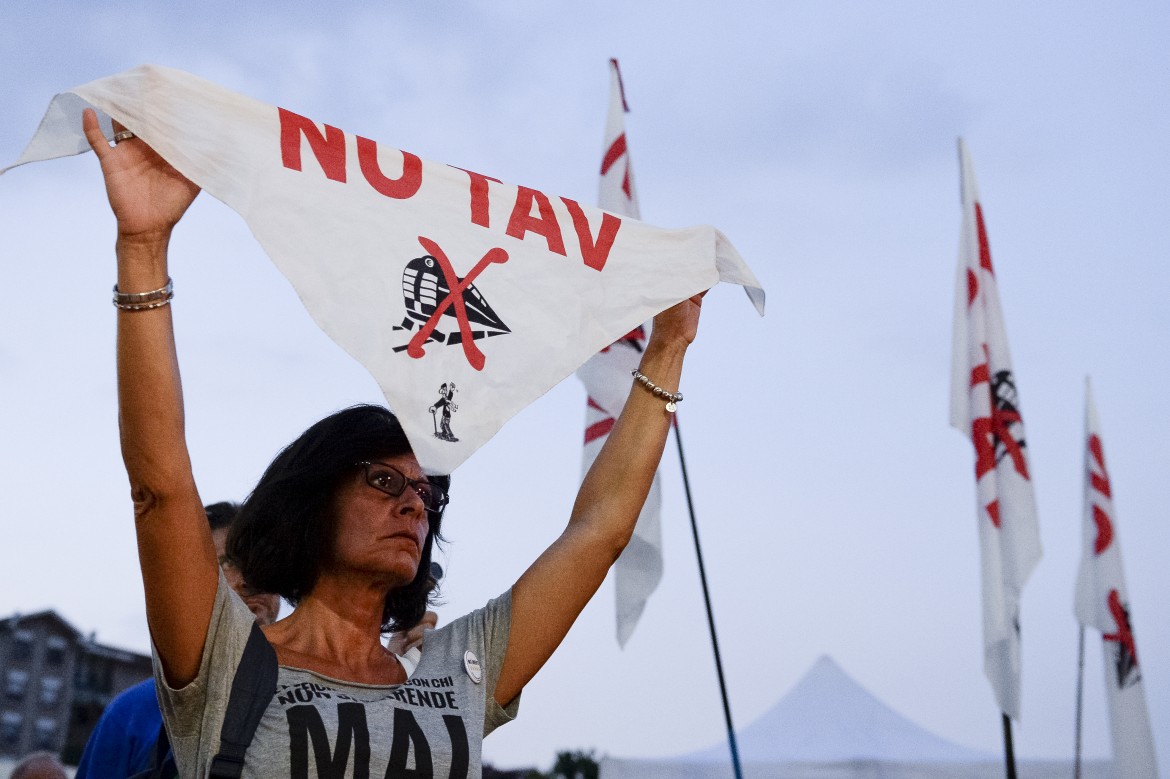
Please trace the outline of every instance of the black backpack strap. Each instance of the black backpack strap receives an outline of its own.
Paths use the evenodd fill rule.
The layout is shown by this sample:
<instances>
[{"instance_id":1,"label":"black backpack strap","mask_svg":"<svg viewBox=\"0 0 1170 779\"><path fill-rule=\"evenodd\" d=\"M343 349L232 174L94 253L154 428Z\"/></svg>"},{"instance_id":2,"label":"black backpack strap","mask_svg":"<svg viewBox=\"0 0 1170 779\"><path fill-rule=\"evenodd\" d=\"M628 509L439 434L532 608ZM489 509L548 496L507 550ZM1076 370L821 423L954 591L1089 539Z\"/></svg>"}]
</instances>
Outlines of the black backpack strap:
<instances>
[{"instance_id":1,"label":"black backpack strap","mask_svg":"<svg viewBox=\"0 0 1170 779\"><path fill-rule=\"evenodd\" d=\"M239 779L243 770L245 753L268 706L276 692L278 672L278 663L275 651L265 637L259 626L254 623L234 677L220 735L220 751L212 760L209 777L213 779Z\"/></svg>"}]
</instances>

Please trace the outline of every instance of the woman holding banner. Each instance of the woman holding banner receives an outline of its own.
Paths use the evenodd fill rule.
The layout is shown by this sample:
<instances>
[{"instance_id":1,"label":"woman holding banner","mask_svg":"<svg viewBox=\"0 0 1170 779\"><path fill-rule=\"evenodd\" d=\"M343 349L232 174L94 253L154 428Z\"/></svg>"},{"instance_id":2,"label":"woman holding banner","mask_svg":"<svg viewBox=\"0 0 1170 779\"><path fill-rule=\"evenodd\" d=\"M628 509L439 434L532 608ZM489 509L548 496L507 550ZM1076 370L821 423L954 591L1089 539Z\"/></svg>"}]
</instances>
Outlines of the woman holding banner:
<instances>
[{"instance_id":1,"label":"woman holding banner","mask_svg":"<svg viewBox=\"0 0 1170 779\"><path fill-rule=\"evenodd\" d=\"M291 615L262 631L279 664L278 685L247 747L242 776L479 776L481 736L515 716L521 690L550 657L629 539L665 444L674 402L684 356L696 333L702 296L695 296L658 315L627 404L577 496L567 527L502 596L429 636L413 675L379 641L387 629L409 630L423 615L433 583L428 577L431 549L439 534L449 479L424 475L394 414L369 405L345 410L317 423L277 456L245 504L229 541L229 553L252 586L279 593L298 607ZM83 129L100 162L117 224L117 371L122 450L134 501L137 536L162 708L181 776L207 776L219 751L225 710L254 620L220 574L185 443L182 397L169 304L172 294L166 255L171 232L200 190L139 139L117 125L113 147L105 140L93 111L85 111Z\"/></svg>"}]
</instances>

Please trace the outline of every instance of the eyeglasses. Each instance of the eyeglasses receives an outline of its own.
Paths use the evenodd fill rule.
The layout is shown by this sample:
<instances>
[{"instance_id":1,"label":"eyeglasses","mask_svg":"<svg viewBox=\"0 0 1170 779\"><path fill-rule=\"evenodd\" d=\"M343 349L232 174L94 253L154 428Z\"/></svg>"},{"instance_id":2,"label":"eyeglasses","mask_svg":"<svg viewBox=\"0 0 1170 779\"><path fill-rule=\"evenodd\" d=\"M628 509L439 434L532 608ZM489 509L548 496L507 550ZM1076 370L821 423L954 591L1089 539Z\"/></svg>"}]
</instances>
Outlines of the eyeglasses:
<instances>
[{"instance_id":1,"label":"eyeglasses","mask_svg":"<svg viewBox=\"0 0 1170 779\"><path fill-rule=\"evenodd\" d=\"M363 466L367 484L388 495L395 497L401 496L408 486L412 488L428 511L439 511L446 505L449 499L447 493L441 487L428 481L411 479L394 467L380 463L364 461L356 464Z\"/></svg>"}]
</instances>

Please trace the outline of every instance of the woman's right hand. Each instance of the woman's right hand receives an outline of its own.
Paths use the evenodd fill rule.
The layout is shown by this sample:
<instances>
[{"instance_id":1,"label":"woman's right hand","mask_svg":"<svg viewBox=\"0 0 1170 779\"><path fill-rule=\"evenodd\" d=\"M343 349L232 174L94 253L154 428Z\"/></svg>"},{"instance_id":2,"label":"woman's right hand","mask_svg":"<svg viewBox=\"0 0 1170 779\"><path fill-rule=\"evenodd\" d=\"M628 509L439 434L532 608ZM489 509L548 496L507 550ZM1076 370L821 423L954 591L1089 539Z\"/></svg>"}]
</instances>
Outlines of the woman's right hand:
<instances>
[{"instance_id":1,"label":"woman's right hand","mask_svg":"<svg viewBox=\"0 0 1170 779\"><path fill-rule=\"evenodd\" d=\"M120 240L140 241L167 240L173 228L199 193L200 188L180 173L138 137L123 141L111 147L101 131L96 112L87 108L83 113L83 130L101 165L109 200L117 221ZM124 129L115 121L114 131Z\"/></svg>"}]
</instances>

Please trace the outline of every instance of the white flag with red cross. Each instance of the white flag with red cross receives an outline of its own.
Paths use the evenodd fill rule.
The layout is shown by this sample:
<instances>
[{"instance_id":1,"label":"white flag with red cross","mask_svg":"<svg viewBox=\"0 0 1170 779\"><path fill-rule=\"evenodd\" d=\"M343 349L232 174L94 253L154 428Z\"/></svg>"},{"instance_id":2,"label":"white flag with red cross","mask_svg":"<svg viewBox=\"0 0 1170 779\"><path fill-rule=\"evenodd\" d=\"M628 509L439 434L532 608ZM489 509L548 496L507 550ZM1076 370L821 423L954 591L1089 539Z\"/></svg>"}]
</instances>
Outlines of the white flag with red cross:
<instances>
[{"instance_id":1,"label":"white flag with red cross","mask_svg":"<svg viewBox=\"0 0 1170 779\"><path fill-rule=\"evenodd\" d=\"M764 297L760 284L727 239L710 225L669 231L466 169L425 161L416 155L257 100L168 67L144 66L57 95L17 165L88 151L80 120L84 108L95 107L107 137L112 137L111 119L119 121L193 182L240 214L270 258L290 281L311 315L329 336L371 372L403 425L417 458L428 473L450 473L515 414L572 372L592 355L664 309L724 280L741 285L762 314Z\"/></svg>"},{"instance_id":2,"label":"white flag with red cross","mask_svg":"<svg viewBox=\"0 0 1170 779\"><path fill-rule=\"evenodd\" d=\"M648 322L639 326L589 359L577 372L587 391L586 425L583 458L583 474L591 467L623 407L632 383L631 372L638 367L651 328ZM633 632L649 598L661 580L663 570L661 531L661 498L660 479L656 473L629 543L615 564L614 569L617 640L623 648ZM628 110L617 59L610 59L611 91L600 172L599 205L605 210L636 219L640 217L623 117Z\"/></svg>"},{"instance_id":3,"label":"white flag with red cross","mask_svg":"<svg viewBox=\"0 0 1170 779\"><path fill-rule=\"evenodd\" d=\"M983 594L984 668L1002 712L1017 720L1020 715L1020 679L1021 657L1019 608L1022 588L1041 557L1037 516L1023 421L977 185L965 143L960 138L961 194L963 216L956 291L952 353L951 424L969 437L974 445L978 531L980 542Z\"/></svg>"},{"instance_id":4,"label":"white flag with red cross","mask_svg":"<svg viewBox=\"0 0 1170 779\"><path fill-rule=\"evenodd\" d=\"M1126 588L1112 495L1113 489L1106 463L1099 422L1090 386L1086 380L1084 495L1082 527L1083 549L1076 586L1075 612L1080 623L1101 633L1103 641L1103 659L1110 714L1114 762L1119 776L1136 779L1156 779L1157 773L1152 731L1144 692L1129 597Z\"/></svg>"}]
</instances>

